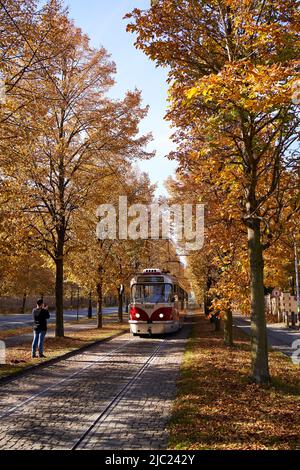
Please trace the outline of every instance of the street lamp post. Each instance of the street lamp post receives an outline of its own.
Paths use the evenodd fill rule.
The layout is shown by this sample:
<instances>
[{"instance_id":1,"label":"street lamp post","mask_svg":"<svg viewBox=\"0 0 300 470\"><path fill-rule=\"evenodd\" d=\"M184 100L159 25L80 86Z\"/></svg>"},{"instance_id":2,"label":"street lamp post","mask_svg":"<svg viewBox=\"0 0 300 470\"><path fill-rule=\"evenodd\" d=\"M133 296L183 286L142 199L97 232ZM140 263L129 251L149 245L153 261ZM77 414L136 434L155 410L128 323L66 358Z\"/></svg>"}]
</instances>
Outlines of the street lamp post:
<instances>
[{"instance_id":1,"label":"street lamp post","mask_svg":"<svg viewBox=\"0 0 300 470\"><path fill-rule=\"evenodd\" d=\"M80 289L78 286L77 293L77 323L79 320L79 301Z\"/></svg>"},{"instance_id":2,"label":"street lamp post","mask_svg":"<svg viewBox=\"0 0 300 470\"><path fill-rule=\"evenodd\" d=\"M121 284L118 289L118 312L119 322L122 323L123 323L123 300L124 286L125 285Z\"/></svg>"},{"instance_id":3,"label":"street lamp post","mask_svg":"<svg viewBox=\"0 0 300 470\"><path fill-rule=\"evenodd\" d=\"M295 269L296 287L296 291L297 305L298 323L300 323L300 294L299 279L298 260L298 256L296 239L294 236L294 244L295 262Z\"/></svg>"}]
</instances>

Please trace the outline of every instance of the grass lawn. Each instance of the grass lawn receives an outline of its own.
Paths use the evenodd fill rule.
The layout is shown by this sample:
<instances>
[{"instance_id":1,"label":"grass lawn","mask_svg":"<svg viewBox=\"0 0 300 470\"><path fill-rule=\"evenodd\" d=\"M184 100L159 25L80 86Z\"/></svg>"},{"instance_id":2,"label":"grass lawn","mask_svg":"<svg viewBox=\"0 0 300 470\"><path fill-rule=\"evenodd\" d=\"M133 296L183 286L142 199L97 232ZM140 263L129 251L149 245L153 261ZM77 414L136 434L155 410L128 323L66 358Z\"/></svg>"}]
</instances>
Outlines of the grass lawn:
<instances>
[{"instance_id":1,"label":"grass lawn","mask_svg":"<svg viewBox=\"0 0 300 470\"><path fill-rule=\"evenodd\" d=\"M89 328L84 330L68 332L66 338L58 338L46 337L44 350L47 357L46 361L49 359L55 358L97 341L106 339L114 335L128 330L128 324L120 324L115 323L111 324L107 324L100 330L96 329L94 325ZM45 362L45 359L31 359L31 348L32 338L29 339L23 340L17 346L10 346L6 348L6 364L0 365L0 378L6 377L15 374L24 369L39 363L40 362ZM8 335L11 337L16 335L15 331L5 332L6 339ZM23 328L22 334L32 332L32 328Z\"/></svg>"},{"instance_id":2,"label":"grass lawn","mask_svg":"<svg viewBox=\"0 0 300 470\"><path fill-rule=\"evenodd\" d=\"M260 387L250 382L250 343L248 335L235 328L235 347L229 348L224 345L222 332L213 332L211 324L201 315L194 326L193 333L182 366L178 385L179 389L173 412L173 416L169 428L170 434L169 449L200 450L269 450L300 449L300 367L293 364L287 357L277 352L270 352L270 370L272 377L272 385L265 387Z\"/></svg>"}]
</instances>

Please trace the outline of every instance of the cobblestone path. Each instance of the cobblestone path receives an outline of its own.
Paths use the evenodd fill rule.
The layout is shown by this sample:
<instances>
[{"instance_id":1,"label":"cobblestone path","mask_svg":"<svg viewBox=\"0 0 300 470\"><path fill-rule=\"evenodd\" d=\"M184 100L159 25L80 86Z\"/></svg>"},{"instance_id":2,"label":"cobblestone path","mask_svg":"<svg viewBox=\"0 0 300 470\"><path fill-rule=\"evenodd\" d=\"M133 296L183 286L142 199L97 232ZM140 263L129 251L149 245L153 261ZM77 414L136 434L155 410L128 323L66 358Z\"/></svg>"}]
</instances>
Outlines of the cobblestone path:
<instances>
[{"instance_id":1,"label":"cobblestone path","mask_svg":"<svg viewBox=\"0 0 300 470\"><path fill-rule=\"evenodd\" d=\"M163 338L134 338L128 334L96 346L85 352L44 368L35 370L26 375L0 386L0 450L18 449L22 450L33 449L123 449L166 449L168 436L166 429L176 391L176 384L183 355L186 345L189 328L187 323L179 333Z\"/></svg>"}]
</instances>

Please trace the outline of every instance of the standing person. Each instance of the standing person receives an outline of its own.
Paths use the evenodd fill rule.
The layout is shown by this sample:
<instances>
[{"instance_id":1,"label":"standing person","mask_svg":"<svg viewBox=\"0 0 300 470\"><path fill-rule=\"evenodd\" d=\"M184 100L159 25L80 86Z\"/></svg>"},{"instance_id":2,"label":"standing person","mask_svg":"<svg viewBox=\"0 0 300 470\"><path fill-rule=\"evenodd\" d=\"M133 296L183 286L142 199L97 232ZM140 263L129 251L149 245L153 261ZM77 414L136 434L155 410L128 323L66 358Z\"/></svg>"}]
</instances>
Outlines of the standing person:
<instances>
[{"instance_id":1,"label":"standing person","mask_svg":"<svg viewBox=\"0 0 300 470\"><path fill-rule=\"evenodd\" d=\"M44 342L47 330L47 320L51 317L48 310L48 306L44 304L42 299L37 300L37 306L32 312L34 323L34 337L32 345L32 358L36 358L36 351L38 347L39 353L39 358L44 358L45 357L43 352Z\"/></svg>"}]
</instances>

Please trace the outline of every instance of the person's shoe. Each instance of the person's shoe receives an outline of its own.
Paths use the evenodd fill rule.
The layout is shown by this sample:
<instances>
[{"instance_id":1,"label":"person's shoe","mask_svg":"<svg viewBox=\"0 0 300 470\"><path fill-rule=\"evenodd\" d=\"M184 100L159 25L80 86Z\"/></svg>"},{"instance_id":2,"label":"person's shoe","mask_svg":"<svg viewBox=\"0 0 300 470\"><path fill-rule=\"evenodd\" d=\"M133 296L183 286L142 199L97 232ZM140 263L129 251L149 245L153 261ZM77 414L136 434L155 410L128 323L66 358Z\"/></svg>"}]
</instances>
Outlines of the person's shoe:
<instances>
[{"instance_id":1,"label":"person's shoe","mask_svg":"<svg viewBox=\"0 0 300 470\"><path fill-rule=\"evenodd\" d=\"M38 357L34 354L32 354L32 357L33 359L36 358Z\"/></svg>"},{"instance_id":2,"label":"person's shoe","mask_svg":"<svg viewBox=\"0 0 300 470\"><path fill-rule=\"evenodd\" d=\"M39 357L41 358L45 358L47 357L43 354L40 354Z\"/></svg>"}]
</instances>

